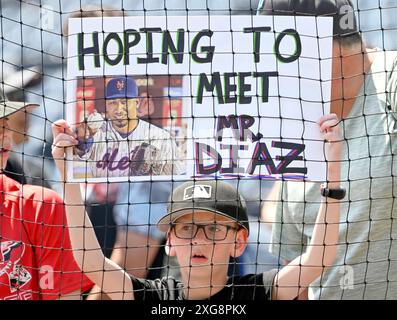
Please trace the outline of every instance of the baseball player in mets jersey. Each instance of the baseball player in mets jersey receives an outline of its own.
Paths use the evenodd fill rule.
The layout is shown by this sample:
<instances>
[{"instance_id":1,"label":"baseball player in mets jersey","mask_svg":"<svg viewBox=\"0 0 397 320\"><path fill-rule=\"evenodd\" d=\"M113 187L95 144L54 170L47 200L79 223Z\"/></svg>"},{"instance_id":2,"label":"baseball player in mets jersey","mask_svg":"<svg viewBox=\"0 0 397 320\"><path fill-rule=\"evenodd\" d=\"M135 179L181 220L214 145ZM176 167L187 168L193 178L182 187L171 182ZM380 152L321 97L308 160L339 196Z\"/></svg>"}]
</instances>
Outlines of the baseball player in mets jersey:
<instances>
[{"instance_id":1,"label":"baseball player in mets jersey","mask_svg":"<svg viewBox=\"0 0 397 320\"><path fill-rule=\"evenodd\" d=\"M137 118L137 109L139 105L139 98L137 85L133 79L128 77L121 77L110 80L106 86L105 95L106 103L105 120L100 113L94 112L87 120L88 127L82 126L78 127L77 134L79 143L76 149L79 158L88 161L87 166L91 171L92 177L115 177L157 175L175 175L183 173L182 165L176 151L177 147L174 140L169 132L163 129Z\"/></svg>"}]
</instances>

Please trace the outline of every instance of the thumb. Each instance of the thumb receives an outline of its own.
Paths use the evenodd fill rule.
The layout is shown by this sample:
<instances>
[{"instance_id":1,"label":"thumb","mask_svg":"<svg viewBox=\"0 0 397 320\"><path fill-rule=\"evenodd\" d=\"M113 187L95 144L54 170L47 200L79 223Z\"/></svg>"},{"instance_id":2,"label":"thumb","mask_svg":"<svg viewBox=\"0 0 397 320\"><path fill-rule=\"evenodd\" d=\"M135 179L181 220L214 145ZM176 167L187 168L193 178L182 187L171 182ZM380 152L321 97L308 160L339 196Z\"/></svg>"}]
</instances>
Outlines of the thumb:
<instances>
[{"instance_id":1,"label":"thumb","mask_svg":"<svg viewBox=\"0 0 397 320\"><path fill-rule=\"evenodd\" d=\"M54 139L52 147L52 152L53 158L60 172L63 179L66 177L67 163L65 160L67 154L73 154L73 146L77 144L77 139L76 139L68 134L60 133Z\"/></svg>"}]
</instances>

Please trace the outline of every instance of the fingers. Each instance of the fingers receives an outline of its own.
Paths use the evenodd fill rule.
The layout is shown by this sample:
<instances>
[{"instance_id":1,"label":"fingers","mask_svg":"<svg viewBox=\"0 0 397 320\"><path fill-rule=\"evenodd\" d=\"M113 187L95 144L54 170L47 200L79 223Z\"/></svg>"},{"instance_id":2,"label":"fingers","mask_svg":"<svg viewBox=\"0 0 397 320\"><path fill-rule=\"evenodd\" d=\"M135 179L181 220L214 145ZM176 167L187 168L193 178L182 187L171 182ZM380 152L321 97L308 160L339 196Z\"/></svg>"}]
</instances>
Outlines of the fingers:
<instances>
[{"instance_id":1,"label":"fingers","mask_svg":"<svg viewBox=\"0 0 397 320\"><path fill-rule=\"evenodd\" d=\"M66 120L62 119L54 122L52 126L53 138L53 146L58 147L67 147L75 145L78 143L77 136L76 134Z\"/></svg>"},{"instance_id":2,"label":"fingers","mask_svg":"<svg viewBox=\"0 0 397 320\"><path fill-rule=\"evenodd\" d=\"M60 171L62 179L64 180L66 173L66 168L64 160L67 148L73 147L78 144L78 140L76 139L76 135L73 131L70 125L63 119L54 122L52 126L53 138L52 154L59 171Z\"/></svg>"},{"instance_id":3,"label":"fingers","mask_svg":"<svg viewBox=\"0 0 397 320\"><path fill-rule=\"evenodd\" d=\"M54 158L59 159L64 157L66 148L75 146L78 144L78 140L71 135L66 133L60 133L53 137L54 138L52 152Z\"/></svg>"},{"instance_id":4,"label":"fingers","mask_svg":"<svg viewBox=\"0 0 397 320\"><path fill-rule=\"evenodd\" d=\"M76 136L71 127L66 120L62 119L55 121L52 125L52 130L54 139L55 141L56 136L60 134L61 133L69 134L69 135L74 137Z\"/></svg>"},{"instance_id":5,"label":"fingers","mask_svg":"<svg viewBox=\"0 0 397 320\"><path fill-rule=\"evenodd\" d=\"M63 133L59 133L54 139L54 143L53 141L54 146L61 147L68 147L73 146L78 144L78 140L72 136L68 134Z\"/></svg>"},{"instance_id":6,"label":"fingers","mask_svg":"<svg viewBox=\"0 0 397 320\"><path fill-rule=\"evenodd\" d=\"M340 122L336 114L327 114L329 115L325 115L318 120L318 124L320 128L320 131L323 135L324 140L329 141L340 141L341 139L341 131L339 123Z\"/></svg>"},{"instance_id":7,"label":"fingers","mask_svg":"<svg viewBox=\"0 0 397 320\"><path fill-rule=\"evenodd\" d=\"M321 117L317 122L320 127L320 132L322 132L322 133L331 128L338 125L339 121L337 115L332 113L333 114L328 114Z\"/></svg>"}]
</instances>

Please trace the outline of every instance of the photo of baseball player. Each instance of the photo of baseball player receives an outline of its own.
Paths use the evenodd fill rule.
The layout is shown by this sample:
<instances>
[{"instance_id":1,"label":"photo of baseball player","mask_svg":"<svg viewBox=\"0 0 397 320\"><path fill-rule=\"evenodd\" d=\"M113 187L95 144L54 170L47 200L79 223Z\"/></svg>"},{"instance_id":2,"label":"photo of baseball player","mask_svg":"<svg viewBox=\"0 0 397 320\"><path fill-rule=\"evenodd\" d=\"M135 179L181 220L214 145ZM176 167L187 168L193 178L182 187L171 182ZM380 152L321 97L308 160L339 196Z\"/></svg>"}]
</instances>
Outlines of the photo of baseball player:
<instances>
[{"instance_id":1,"label":"photo of baseball player","mask_svg":"<svg viewBox=\"0 0 397 320\"><path fill-rule=\"evenodd\" d=\"M100 113L95 110L89 115L86 121L75 126L79 143L76 148L76 159L86 160L87 177L99 178L108 177L116 177L162 175L169 176L183 173L183 165L178 155L175 140L169 132L138 117L138 108L140 104L140 98L136 81L131 77L116 77L107 82L104 93L105 103L105 111Z\"/></svg>"}]
</instances>

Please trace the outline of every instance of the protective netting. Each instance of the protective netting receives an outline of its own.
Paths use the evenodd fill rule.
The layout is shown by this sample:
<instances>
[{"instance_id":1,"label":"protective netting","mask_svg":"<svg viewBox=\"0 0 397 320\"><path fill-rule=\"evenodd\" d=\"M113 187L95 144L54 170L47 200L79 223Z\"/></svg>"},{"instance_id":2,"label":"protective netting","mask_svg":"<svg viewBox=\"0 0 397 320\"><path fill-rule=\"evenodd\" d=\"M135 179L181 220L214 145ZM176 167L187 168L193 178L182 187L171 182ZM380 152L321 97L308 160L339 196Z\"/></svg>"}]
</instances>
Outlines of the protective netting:
<instances>
[{"instance_id":1,"label":"protective netting","mask_svg":"<svg viewBox=\"0 0 397 320\"><path fill-rule=\"evenodd\" d=\"M301 293L312 299L397 299L395 172L396 168L397 56L396 0L306 0L296 1L268 0L80 1L13 0L1 2L1 90L4 97L0 114L2 174L0 184L0 299L51 299L66 296L76 299L131 299L133 290L136 299L242 299L293 298ZM335 159L318 128L318 118L331 112L339 117L324 133L340 129L341 156ZM340 211L332 198L321 208L320 184L346 188L346 196L340 202ZM57 143L59 147L72 146L64 163L53 161ZM8 100L39 104L36 108L9 105ZM292 10L280 5L296 3ZM172 211L171 217L158 221Z\"/></svg>"}]
</instances>

